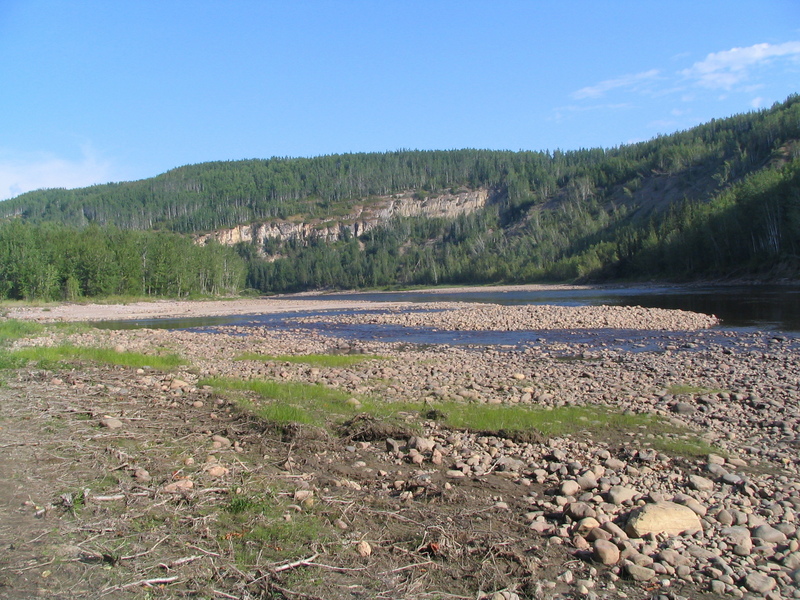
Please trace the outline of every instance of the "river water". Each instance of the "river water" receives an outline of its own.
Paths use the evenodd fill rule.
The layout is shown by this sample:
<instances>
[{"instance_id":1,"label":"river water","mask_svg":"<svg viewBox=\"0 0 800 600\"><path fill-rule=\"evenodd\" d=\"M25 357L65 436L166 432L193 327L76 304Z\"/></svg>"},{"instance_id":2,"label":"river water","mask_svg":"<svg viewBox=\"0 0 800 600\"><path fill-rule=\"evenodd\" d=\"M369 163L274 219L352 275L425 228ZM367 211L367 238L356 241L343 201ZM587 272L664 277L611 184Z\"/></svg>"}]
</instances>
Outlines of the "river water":
<instances>
[{"instance_id":1,"label":"river water","mask_svg":"<svg viewBox=\"0 0 800 600\"><path fill-rule=\"evenodd\" d=\"M497 291L487 288L483 291L457 291L389 292L358 294L336 294L337 299L358 299L374 301L444 302L449 301L494 303L506 305L551 304L572 306L593 305L641 306L649 308L679 309L715 315L721 319L723 328L749 328L800 332L800 286L765 285L761 286L650 286L646 287L608 286L589 288L571 288ZM302 298L325 299L325 295L309 295Z\"/></svg>"},{"instance_id":2,"label":"river water","mask_svg":"<svg viewBox=\"0 0 800 600\"><path fill-rule=\"evenodd\" d=\"M689 310L714 315L721 319L721 326L700 334L709 342L725 343L725 338L732 330L763 331L769 335L788 336L792 343L800 344L800 286L690 286L616 287L542 289L501 291L490 288L478 291L426 291L335 294L337 300L404 301L419 304L417 310L428 310L425 305L432 302L479 302L509 305L550 304L573 306L588 305L620 305ZM100 327L117 328L142 327L214 331L216 326L267 327L274 329L308 329L339 338L354 340L476 346L497 345L521 348L534 346L540 342L562 341L574 345L579 344L588 349L595 347L615 347L636 351L650 350L683 343L696 338L697 333L631 330L485 331L445 331L426 328L412 328L390 325L363 325L329 323L321 319L319 323L299 324L293 318L325 314L350 313L355 311L319 311L308 310L288 313L106 322ZM330 294L296 296L292 298L313 300L330 299Z\"/></svg>"}]
</instances>

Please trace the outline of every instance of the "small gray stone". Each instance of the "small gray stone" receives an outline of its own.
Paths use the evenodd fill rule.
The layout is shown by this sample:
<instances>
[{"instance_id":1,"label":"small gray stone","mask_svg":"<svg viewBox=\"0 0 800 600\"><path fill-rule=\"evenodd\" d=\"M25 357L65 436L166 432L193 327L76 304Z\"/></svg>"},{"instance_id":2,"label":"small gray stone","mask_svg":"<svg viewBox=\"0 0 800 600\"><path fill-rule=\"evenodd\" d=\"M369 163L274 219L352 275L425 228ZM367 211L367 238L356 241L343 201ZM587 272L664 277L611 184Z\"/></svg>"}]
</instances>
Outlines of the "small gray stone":
<instances>
[{"instance_id":1,"label":"small gray stone","mask_svg":"<svg viewBox=\"0 0 800 600\"><path fill-rule=\"evenodd\" d=\"M752 532L752 537L767 542L781 543L786 541L786 535L782 532L766 524L754 528Z\"/></svg>"},{"instance_id":2,"label":"small gray stone","mask_svg":"<svg viewBox=\"0 0 800 600\"><path fill-rule=\"evenodd\" d=\"M566 480L561 483L560 490L561 495L566 496L574 496L583 490L578 482L574 480Z\"/></svg>"},{"instance_id":3,"label":"small gray stone","mask_svg":"<svg viewBox=\"0 0 800 600\"><path fill-rule=\"evenodd\" d=\"M733 524L734 520L730 512L726 509L721 509L716 515L716 520L721 524L725 526L729 526Z\"/></svg>"},{"instance_id":4,"label":"small gray stone","mask_svg":"<svg viewBox=\"0 0 800 600\"><path fill-rule=\"evenodd\" d=\"M627 501L631 501L638 493L635 489L624 486L613 486L608 492L608 501L616 505L620 505Z\"/></svg>"},{"instance_id":5,"label":"small gray stone","mask_svg":"<svg viewBox=\"0 0 800 600\"><path fill-rule=\"evenodd\" d=\"M722 466L716 463L710 463L706 466L706 470L713 475L720 478L727 474L728 474L728 470Z\"/></svg>"},{"instance_id":6,"label":"small gray stone","mask_svg":"<svg viewBox=\"0 0 800 600\"><path fill-rule=\"evenodd\" d=\"M636 581L644 582L655 578L656 574L655 570L631 563L625 565L625 571L630 577Z\"/></svg>"},{"instance_id":7,"label":"small gray stone","mask_svg":"<svg viewBox=\"0 0 800 600\"><path fill-rule=\"evenodd\" d=\"M714 489L714 482L711 480L701 476L693 474L689 476L689 484L691 488L700 491L710 491Z\"/></svg>"},{"instance_id":8,"label":"small gray stone","mask_svg":"<svg viewBox=\"0 0 800 600\"><path fill-rule=\"evenodd\" d=\"M791 571L800 568L800 552L792 552L784 557L782 564L784 568Z\"/></svg>"},{"instance_id":9,"label":"small gray stone","mask_svg":"<svg viewBox=\"0 0 800 600\"><path fill-rule=\"evenodd\" d=\"M401 442L398 441L391 438L387 438L386 441L387 452L394 453L400 452L401 446Z\"/></svg>"},{"instance_id":10,"label":"small gray stone","mask_svg":"<svg viewBox=\"0 0 800 600\"><path fill-rule=\"evenodd\" d=\"M597 511L585 502L572 502L565 507L564 514L574 520L577 521L587 517L597 517Z\"/></svg>"},{"instance_id":11,"label":"small gray stone","mask_svg":"<svg viewBox=\"0 0 800 600\"><path fill-rule=\"evenodd\" d=\"M114 429L118 429L123 427L123 423L119 419L112 417L108 416L104 416L99 420L99 424L103 427L114 430Z\"/></svg>"},{"instance_id":12,"label":"small gray stone","mask_svg":"<svg viewBox=\"0 0 800 600\"><path fill-rule=\"evenodd\" d=\"M616 545L609 541L599 539L593 542L593 558L604 565L609 565L616 564L620 558L620 553L619 549Z\"/></svg>"},{"instance_id":13,"label":"small gray stone","mask_svg":"<svg viewBox=\"0 0 800 600\"><path fill-rule=\"evenodd\" d=\"M765 594L774 589L777 583L773 578L757 572L749 572L745 578L744 585L748 590L754 593Z\"/></svg>"},{"instance_id":14,"label":"small gray stone","mask_svg":"<svg viewBox=\"0 0 800 600\"><path fill-rule=\"evenodd\" d=\"M496 463L495 463L499 471L518 472L524 470L527 466L524 461L505 455L497 459Z\"/></svg>"},{"instance_id":15,"label":"small gray stone","mask_svg":"<svg viewBox=\"0 0 800 600\"><path fill-rule=\"evenodd\" d=\"M677 414L688 415L692 414L696 411L696 407L690 403L684 402L679 402L673 405L671 410Z\"/></svg>"},{"instance_id":16,"label":"small gray stone","mask_svg":"<svg viewBox=\"0 0 800 600\"><path fill-rule=\"evenodd\" d=\"M408 441L408 447L416 449L420 452L423 453L431 452L434 448L436 443L433 439L427 438L420 436L412 436Z\"/></svg>"},{"instance_id":17,"label":"small gray stone","mask_svg":"<svg viewBox=\"0 0 800 600\"><path fill-rule=\"evenodd\" d=\"M711 580L709 588L711 592L718 595L722 596L725 591L725 583L719 580Z\"/></svg>"},{"instance_id":18,"label":"small gray stone","mask_svg":"<svg viewBox=\"0 0 800 600\"><path fill-rule=\"evenodd\" d=\"M727 473L721 476L722 482L731 485L739 485L743 483L744 479L739 475L735 473Z\"/></svg>"},{"instance_id":19,"label":"small gray stone","mask_svg":"<svg viewBox=\"0 0 800 600\"><path fill-rule=\"evenodd\" d=\"M628 536L626 532L612 521L607 521L601 525L601 528L619 540L627 540Z\"/></svg>"}]
</instances>

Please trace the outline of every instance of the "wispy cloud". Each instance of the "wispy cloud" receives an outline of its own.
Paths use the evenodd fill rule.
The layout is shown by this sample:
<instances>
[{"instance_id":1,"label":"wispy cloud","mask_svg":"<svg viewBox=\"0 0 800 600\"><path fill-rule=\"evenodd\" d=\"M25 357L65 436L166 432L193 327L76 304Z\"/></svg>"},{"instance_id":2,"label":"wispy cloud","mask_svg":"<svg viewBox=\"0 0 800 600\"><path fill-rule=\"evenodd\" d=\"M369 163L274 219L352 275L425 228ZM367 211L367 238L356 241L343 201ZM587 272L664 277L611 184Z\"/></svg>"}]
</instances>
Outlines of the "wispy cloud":
<instances>
[{"instance_id":1,"label":"wispy cloud","mask_svg":"<svg viewBox=\"0 0 800 600\"><path fill-rule=\"evenodd\" d=\"M111 181L111 164L97 156L90 146L83 146L81 158L76 160L64 158L50 153L18 153L4 149L0 150L0 200L11 198L25 192L40 189L58 187L73 188Z\"/></svg>"},{"instance_id":2,"label":"wispy cloud","mask_svg":"<svg viewBox=\"0 0 800 600\"><path fill-rule=\"evenodd\" d=\"M633 74L624 75L617 78L602 81L594 85L585 87L578 90L571 95L575 99L600 98L610 91L618 89L633 90L640 90L644 84L658 78L661 72L655 68L644 72Z\"/></svg>"},{"instance_id":3,"label":"wispy cloud","mask_svg":"<svg viewBox=\"0 0 800 600\"><path fill-rule=\"evenodd\" d=\"M728 50L709 54L704 60L695 63L691 67L679 73L685 77L698 83L706 88L730 90L736 85L746 80L752 70L766 65L780 59L800 61L800 41L793 41L780 44L772 44L764 43L742 48L735 48Z\"/></svg>"},{"instance_id":4,"label":"wispy cloud","mask_svg":"<svg viewBox=\"0 0 800 600\"><path fill-rule=\"evenodd\" d=\"M703 90L714 90L725 93L735 92L755 95L764 86L758 78L765 74L768 67L778 65L783 67L800 66L800 41L790 41L779 44L762 43L708 54L704 59L696 62L687 68L672 72L661 69L654 69L609 79L580 89L571 94L571 98L578 101L593 100L610 96L614 93L646 95L650 97L669 96L680 93L684 102ZM689 57L684 54L675 56L675 60ZM754 103L763 102L763 98L752 98Z\"/></svg>"}]
</instances>

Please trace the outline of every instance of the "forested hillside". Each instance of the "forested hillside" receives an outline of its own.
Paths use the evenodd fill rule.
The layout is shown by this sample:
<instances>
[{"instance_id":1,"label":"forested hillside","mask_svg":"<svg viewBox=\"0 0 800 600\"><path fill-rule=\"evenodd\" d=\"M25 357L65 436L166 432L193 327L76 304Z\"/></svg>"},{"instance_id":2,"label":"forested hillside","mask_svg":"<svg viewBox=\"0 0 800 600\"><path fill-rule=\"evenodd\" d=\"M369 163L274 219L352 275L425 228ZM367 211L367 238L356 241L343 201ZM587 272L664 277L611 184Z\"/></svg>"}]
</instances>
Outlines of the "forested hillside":
<instances>
[{"instance_id":1,"label":"forested hillside","mask_svg":"<svg viewBox=\"0 0 800 600\"><path fill-rule=\"evenodd\" d=\"M542 152L517 152L484 150L412 151L209 163L180 167L151 179L70 190L56 189L30 192L0 205L0 297L50 297L121 292L169 294L204 293L233 289L246 269L247 286L263 292L392 285L632 278L661 279L743 276L753 274L797 274L800 254L800 96L793 96L769 109L717 120L682 132L619 148ZM157 253L149 244L188 243L184 237L250 223L348 224L367 207L410 192L421 201L447 197L472 190L486 190L489 200L483 208L451 218L399 217L373 222L355 237L343 226L338 240L327 242L314 238L272 238L237 245L235 257L222 248L183 247L178 254L200 261L225 256L230 266L223 284L204 274L192 284L148 284L146 256ZM139 256L136 276L109 275L114 284L100 285L76 266L91 239L106 240L107 254L119 273L127 273L126 257ZM45 286L22 282L32 248L53 258Z\"/></svg>"}]
</instances>

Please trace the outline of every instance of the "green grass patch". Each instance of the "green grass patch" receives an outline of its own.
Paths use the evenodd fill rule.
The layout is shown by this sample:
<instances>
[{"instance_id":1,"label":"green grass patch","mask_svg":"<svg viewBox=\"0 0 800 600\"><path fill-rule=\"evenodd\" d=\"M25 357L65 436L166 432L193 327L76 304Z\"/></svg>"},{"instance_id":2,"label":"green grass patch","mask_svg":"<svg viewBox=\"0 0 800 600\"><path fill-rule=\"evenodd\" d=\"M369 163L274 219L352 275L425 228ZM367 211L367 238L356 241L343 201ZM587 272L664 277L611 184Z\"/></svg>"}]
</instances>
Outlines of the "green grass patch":
<instances>
[{"instance_id":1,"label":"green grass patch","mask_svg":"<svg viewBox=\"0 0 800 600\"><path fill-rule=\"evenodd\" d=\"M704 457L712 453L725 457L729 454L722 449L716 447L702 439L692 435L683 435L681 436L670 436L658 437L652 441L651 447L667 454L695 458Z\"/></svg>"},{"instance_id":2,"label":"green grass patch","mask_svg":"<svg viewBox=\"0 0 800 600\"><path fill-rule=\"evenodd\" d=\"M294 504L289 495L281 498L276 494L268 493L253 495L239 493L230 495L229 501L218 520L221 538L233 548L237 563L243 566L253 566L260 560L279 561L308 552L308 548L316 543L324 542L331 538L331 529L324 518L316 513L312 507L299 512L289 508L289 504ZM288 513L290 520L285 517Z\"/></svg>"},{"instance_id":3,"label":"green grass patch","mask_svg":"<svg viewBox=\"0 0 800 600\"><path fill-rule=\"evenodd\" d=\"M650 431L663 428L667 424L663 423L653 415L627 415L597 406L568 406L555 408L550 410L517 406L476 404L446 403L435 407L444 417L444 424L454 428L491 432L535 429L548 436L562 436L584 430L591 432L613 431L617 432L628 431L645 427Z\"/></svg>"},{"instance_id":4,"label":"green grass patch","mask_svg":"<svg viewBox=\"0 0 800 600\"><path fill-rule=\"evenodd\" d=\"M442 422L449 427L491 433L524 431L534 429L545 435L558 437L586 432L593 438L611 443L630 443L631 434L647 434L650 446L667 454L694 457L721 452L684 428L678 427L658 415L622 413L603 406L564 406L550 410L517 406L474 404L446 403L433 406Z\"/></svg>"},{"instance_id":5,"label":"green grass patch","mask_svg":"<svg viewBox=\"0 0 800 600\"><path fill-rule=\"evenodd\" d=\"M226 378L214 378L200 381L200 385L209 385L222 392L252 392L258 397L254 400L247 397L233 394L232 398L240 408L260 418L279 424L297 423L319 425L324 425L330 416L346 416L355 414L359 410L346 402L352 396L338 390L320 385L295 382L283 382L268 380L242 380Z\"/></svg>"},{"instance_id":6,"label":"green grass patch","mask_svg":"<svg viewBox=\"0 0 800 600\"><path fill-rule=\"evenodd\" d=\"M359 406L348 402L353 396L342 391L317 384L268 380L242 380L227 378L211 378L200 381L198 385L210 385L235 403L239 409L276 425L303 424L329 428L342 423L357 415L363 414L387 422L396 419L405 423L404 413L421 413L426 406L421 403L389 403L371 398L358 397Z\"/></svg>"},{"instance_id":7,"label":"green grass patch","mask_svg":"<svg viewBox=\"0 0 800 600\"><path fill-rule=\"evenodd\" d=\"M9 369L15 369L23 367L27 361L23 358L18 356L14 353L0 349L0 370Z\"/></svg>"},{"instance_id":8,"label":"green grass patch","mask_svg":"<svg viewBox=\"0 0 800 600\"><path fill-rule=\"evenodd\" d=\"M28 347L9 353L12 357L26 361L35 361L43 367L60 363L74 361L89 361L136 368L149 367L161 370L170 370L188 363L176 354L145 355L141 353L127 352L118 352L112 349L87 347L79 347L67 345L49 347Z\"/></svg>"},{"instance_id":9,"label":"green grass patch","mask_svg":"<svg viewBox=\"0 0 800 600\"><path fill-rule=\"evenodd\" d=\"M341 354L318 354L296 355L265 355L249 352L238 356L233 360L246 361L263 361L286 362L298 364L306 364L316 367L343 368L358 364L370 360L385 360L383 356L373 355Z\"/></svg>"},{"instance_id":10,"label":"green grass patch","mask_svg":"<svg viewBox=\"0 0 800 600\"><path fill-rule=\"evenodd\" d=\"M35 336L45 332L45 326L39 323L29 321L25 321L13 319L4 319L0 321L0 346L11 340Z\"/></svg>"}]
</instances>

